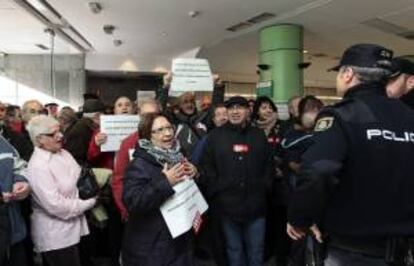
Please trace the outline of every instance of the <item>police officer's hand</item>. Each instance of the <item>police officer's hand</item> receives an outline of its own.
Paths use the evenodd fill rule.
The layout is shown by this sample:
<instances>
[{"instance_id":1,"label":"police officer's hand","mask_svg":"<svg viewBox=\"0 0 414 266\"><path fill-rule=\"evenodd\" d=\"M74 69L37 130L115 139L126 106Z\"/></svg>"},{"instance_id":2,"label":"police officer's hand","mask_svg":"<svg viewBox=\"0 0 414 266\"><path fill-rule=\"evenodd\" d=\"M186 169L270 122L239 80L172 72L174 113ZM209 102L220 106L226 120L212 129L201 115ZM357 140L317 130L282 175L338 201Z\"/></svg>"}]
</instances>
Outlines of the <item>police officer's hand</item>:
<instances>
[{"instance_id":1,"label":"police officer's hand","mask_svg":"<svg viewBox=\"0 0 414 266\"><path fill-rule=\"evenodd\" d=\"M319 243L323 243L322 234L316 224L315 224L309 228L294 227L288 223L287 226L287 234L294 240L299 240L305 237L308 232L310 232L315 238Z\"/></svg>"}]
</instances>

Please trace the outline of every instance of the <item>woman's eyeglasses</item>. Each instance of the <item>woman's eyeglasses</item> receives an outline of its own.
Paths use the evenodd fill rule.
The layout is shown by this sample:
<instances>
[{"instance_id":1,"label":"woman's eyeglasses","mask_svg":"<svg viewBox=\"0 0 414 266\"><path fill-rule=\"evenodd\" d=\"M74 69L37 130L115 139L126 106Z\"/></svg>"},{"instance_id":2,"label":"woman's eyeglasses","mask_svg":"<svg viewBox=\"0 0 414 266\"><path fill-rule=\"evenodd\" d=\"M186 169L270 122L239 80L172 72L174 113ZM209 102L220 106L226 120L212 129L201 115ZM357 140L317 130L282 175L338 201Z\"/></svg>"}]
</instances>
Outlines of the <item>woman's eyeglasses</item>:
<instances>
[{"instance_id":1,"label":"woman's eyeglasses","mask_svg":"<svg viewBox=\"0 0 414 266\"><path fill-rule=\"evenodd\" d=\"M42 133L39 135L50 137L52 138L56 136L61 134L61 132L59 131L55 131L57 132L49 133Z\"/></svg>"},{"instance_id":2,"label":"woman's eyeglasses","mask_svg":"<svg viewBox=\"0 0 414 266\"><path fill-rule=\"evenodd\" d=\"M174 127L172 126L168 126L164 127L161 127L157 129L152 130L150 131L154 134L162 134L168 132L172 132L174 131Z\"/></svg>"}]
</instances>

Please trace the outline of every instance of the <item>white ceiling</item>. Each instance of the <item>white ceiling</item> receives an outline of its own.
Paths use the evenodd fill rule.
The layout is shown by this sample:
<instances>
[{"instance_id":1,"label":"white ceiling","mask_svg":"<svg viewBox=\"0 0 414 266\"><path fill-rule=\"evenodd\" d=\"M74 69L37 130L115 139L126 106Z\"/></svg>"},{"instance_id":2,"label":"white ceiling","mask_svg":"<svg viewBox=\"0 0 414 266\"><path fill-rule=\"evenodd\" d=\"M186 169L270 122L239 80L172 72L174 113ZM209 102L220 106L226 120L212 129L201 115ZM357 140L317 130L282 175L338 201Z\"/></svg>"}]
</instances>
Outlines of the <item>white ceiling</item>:
<instances>
[{"instance_id":1,"label":"white ceiling","mask_svg":"<svg viewBox=\"0 0 414 266\"><path fill-rule=\"evenodd\" d=\"M96 0L103 5L103 11L99 14L91 14L86 0L47 0L51 5L93 45L94 49L87 57L92 63L86 65L98 68L113 70L125 63L132 64L138 71L147 71L156 68L169 68L170 59L195 48L201 47L199 57L208 58L214 70L234 79L252 81L256 79L257 50L258 28L275 23L297 23L304 26L304 48L310 52L304 59L313 63L305 72L305 82L311 86L332 86L333 75L324 72L328 66L333 65L344 49L351 44L359 42L376 42L395 50L397 54L414 54L414 42L360 23L371 19L379 18L414 31L414 0L408 0L237 0ZM42 32L45 27L15 4L15 0L0 0L0 50L9 53L39 53L43 52L33 44L40 43L49 46L48 36ZM239 33L227 32L226 28L263 12L270 12L277 15L274 19ZM56 52L61 53L74 53L75 49L56 37ZM102 31L103 24L114 24L116 29L113 35L107 35ZM193 10L200 11L200 16L196 18L189 18L188 13ZM113 46L113 39L120 39L125 43L119 47ZM325 53L327 57L319 58L312 55L316 53Z\"/></svg>"}]
</instances>

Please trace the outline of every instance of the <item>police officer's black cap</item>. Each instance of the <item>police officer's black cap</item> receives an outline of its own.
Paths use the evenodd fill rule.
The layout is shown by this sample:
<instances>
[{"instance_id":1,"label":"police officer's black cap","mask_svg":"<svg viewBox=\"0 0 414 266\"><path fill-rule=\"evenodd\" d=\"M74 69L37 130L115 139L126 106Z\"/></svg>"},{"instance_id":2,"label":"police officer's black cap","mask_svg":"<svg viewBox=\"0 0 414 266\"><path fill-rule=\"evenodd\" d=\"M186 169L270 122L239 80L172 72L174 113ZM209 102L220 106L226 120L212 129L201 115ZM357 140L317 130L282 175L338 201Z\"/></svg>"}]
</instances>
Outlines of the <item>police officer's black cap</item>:
<instances>
[{"instance_id":1,"label":"police officer's black cap","mask_svg":"<svg viewBox=\"0 0 414 266\"><path fill-rule=\"evenodd\" d=\"M393 51L378 45L374 44L357 44L348 48L344 53L338 65L328 70L329 71L337 71L343 66L353 66L371 68L382 68L391 70L391 62L393 54Z\"/></svg>"},{"instance_id":2,"label":"police officer's black cap","mask_svg":"<svg viewBox=\"0 0 414 266\"><path fill-rule=\"evenodd\" d=\"M395 73L399 74L403 74L414 75L414 63L407 59L401 57L397 57L392 60L392 65L394 72Z\"/></svg>"},{"instance_id":3,"label":"police officer's black cap","mask_svg":"<svg viewBox=\"0 0 414 266\"><path fill-rule=\"evenodd\" d=\"M228 108L235 105L239 105L242 106L247 107L249 106L248 101L247 99L241 96L233 96L225 102L225 107Z\"/></svg>"}]
</instances>

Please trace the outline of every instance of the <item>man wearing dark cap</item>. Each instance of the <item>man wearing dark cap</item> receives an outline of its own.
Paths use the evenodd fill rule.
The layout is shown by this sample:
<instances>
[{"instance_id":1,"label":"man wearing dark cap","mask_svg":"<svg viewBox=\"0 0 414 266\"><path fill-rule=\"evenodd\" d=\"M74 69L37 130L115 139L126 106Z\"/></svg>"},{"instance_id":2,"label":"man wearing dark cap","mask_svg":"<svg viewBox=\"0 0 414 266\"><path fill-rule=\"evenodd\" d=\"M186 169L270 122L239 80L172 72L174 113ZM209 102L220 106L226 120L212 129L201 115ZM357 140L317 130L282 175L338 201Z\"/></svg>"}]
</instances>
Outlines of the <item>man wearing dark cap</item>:
<instances>
[{"instance_id":1,"label":"man wearing dark cap","mask_svg":"<svg viewBox=\"0 0 414 266\"><path fill-rule=\"evenodd\" d=\"M407 59L401 58L394 58L392 62L396 73L391 77L387 85L387 93L389 97L394 98L399 98L405 103L412 108L414 108L414 63Z\"/></svg>"},{"instance_id":2,"label":"man wearing dark cap","mask_svg":"<svg viewBox=\"0 0 414 266\"><path fill-rule=\"evenodd\" d=\"M72 129L68 133L67 131L64 147L67 151L69 151L79 164L82 165L87 161L87 153L89 145L90 140L95 129L97 129L99 124L100 115L104 113L105 107L101 101L97 99L88 99L84 101L83 110L83 116L80 120L76 122Z\"/></svg>"},{"instance_id":3,"label":"man wearing dark cap","mask_svg":"<svg viewBox=\"0 0 414 266\"><path fill-rule=\"evenodd\" d=\"M54 116L52 117L57 118L58 113L58 109L59 105L57 103L51 102L52 103L48 103L43 106L47 109L49 117L50 116Z\"/></svg>"},{"instance_id":4,"label":"man wearing dark cap","mask_svg":"<svg viewBox=\"0 0 414 266\"><path fill-rule=\"evenodd\" d=\"M320 241L325 241L327 245L327 256L324 266L361 265L367 266L406 265L404 261L409 253L409 237L414 236L414 180L412 176L411 162L414 157L414 112L400 102L387 97L385 87L389 75L393 72L391 67L392 51L374 44L358 44L346 49L339 66L334 68L338 72L336 81L338 93L345 95L342 102L322 110L315 126L314 144L305 152L298 186L290 200L288 234L295 240L303 238L310 231ZM322 237L318 227L324 230L326 237Z\"/></svg>"},{"instance_id":5,"label":"man wearing dark cap","mask_svg":"<svg viewBox=\"0 0 414 266\"><path fill-rule=\"evenodd\" d=\"M200 183L205 192L212 211L218 216L222 226L225 242L229 266L242 265L257 266L262 265L265 229L266 196L270 182L270 176L272 165L270 147L263 131L248 124L249 107L246 99L238 95L229 99L225 104L228 111L228 123L211 131L207 139L206 148L200 163L201 178Z\"/></svg>"}]
</instances>

